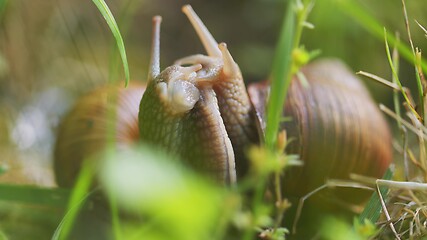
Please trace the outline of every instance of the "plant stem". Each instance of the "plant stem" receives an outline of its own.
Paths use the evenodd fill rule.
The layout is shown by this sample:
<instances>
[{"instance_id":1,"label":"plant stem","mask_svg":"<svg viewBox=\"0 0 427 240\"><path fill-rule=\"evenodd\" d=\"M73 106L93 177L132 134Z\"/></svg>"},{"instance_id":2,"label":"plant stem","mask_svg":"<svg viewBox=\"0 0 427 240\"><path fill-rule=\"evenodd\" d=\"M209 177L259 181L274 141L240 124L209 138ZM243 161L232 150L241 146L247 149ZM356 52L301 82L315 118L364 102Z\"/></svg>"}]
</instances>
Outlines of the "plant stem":
<instances>
[{"instance_id":1,"label":"plant stem","mask_svg":"<svg viewBox=\"0 0 427 240\"><path fill-rule=\"evenodd\" d=\"M420 117L421 115L424 123L424 126L426 126L426 122L424 108L424 92L423 85L421 81L420 76L418 72L417 64L418 64L415 50L411 35L410 29L407 12L406 7L405 0L402 0L402 7L404 16L405 24L409 40L410 46L412 51L414 68L415 68L415 72L418 92L419 96L418 95L419 103L418 101L420 112Z\"/></svg>"},{"instance_id":2,"label":"plant stem","mask_svg":"<svg viewBox=\"0 0 427 240\"><path fill-rule=\"evenodd\" d=\"M390 67L392 71L393 77L396 81L397 85L398 84L402 94L404 98L407 103L409 108L414 115L415 115L417 119L421 119L420 115L418 114L409 98L404 89L399 79L398 75L397 70L396 70L392 60L388 43L387 31L384 27L384 37L386 52Z\"/></svg>"},{"instance_id":3,"label":"plant stem","mask_svg":"<svg viewBox=\"0 0 427 240\"><path fill-rule=\"evenodd\" d=\"M271 91L267 107L267 117L265 141L266 145L270 150L274 150L276 146L277 136L283 107L291 80L292 52L294 44L293 43L296 38L294 32L295 24L294 9L294 4L290 1L288 5L287 10L275 56L271 77L272 81L271 86Z\"/></svg>"},{"instance_id":4,"label":"plant stem","mask_svg":"<svg viewBox=\"0 0 427 240\"><path fill-rule=\"evenodd\" d=\"M400 39L397 35L396 37L396 41L394 44L392 58L393 65L397 73L397 76L399 73L399 53L396 46L400 44ZM399 95L397 90L393 90L393 99L394 107L396 115L400 117L401 118L400 104ZM392 74L392 82L396 84L397 84L398 78L397 80L394 74ZM397 121L399 129L401 129L401 125L402 125L400 121Z\"/></svg>"},{"instance_id":5,"label":"plant stem","mask_svg":"<svg viewBox=\"0 0 427 240\"><path fill-rule=\"evenodd\" d=\"M313 0L308 4L304 1L296 0L296 2L290 1L288 5L278 44L271 74L272 79L270 96L267 107L267 118L265 142L265 146L272 154L273 156L281 156L283 149L277 149L277 138L279 130L280 121L282 117L283 108L286 98L288 89L292 79L292 67L294 62L292 56L295 49L299 48L300 40L306 19L313 5ZM281 223L285 209L283 206L283 200L280 181L282 169L274 171L274 188L277 206L278 207L275 222L275 230L277 230ZM259 207L262 201L267 178L265 176L257 185L255 191L255 195L253 203L253 218L256 221L260 214ZM252 231L246 231L244 239L251 239ZM279 161L279 157L274 157L267 160L275 161Z\"/></svg>"},{"instance_id":6,"label":"plant stem","mask_svg":"<svg viewBox=\"0 0 427 240\"><path fill-rule=\"evenodd\" d=\"M276 231L279 228L283 218L286 208L284 208L283 203L284 205L281 189L281 184L280 173L276 172L275 175L275 183L276 201L276 205L278 209L277 212L278 210L276 217L274 229L275 228Z\"/></svg>"}]
</instances>

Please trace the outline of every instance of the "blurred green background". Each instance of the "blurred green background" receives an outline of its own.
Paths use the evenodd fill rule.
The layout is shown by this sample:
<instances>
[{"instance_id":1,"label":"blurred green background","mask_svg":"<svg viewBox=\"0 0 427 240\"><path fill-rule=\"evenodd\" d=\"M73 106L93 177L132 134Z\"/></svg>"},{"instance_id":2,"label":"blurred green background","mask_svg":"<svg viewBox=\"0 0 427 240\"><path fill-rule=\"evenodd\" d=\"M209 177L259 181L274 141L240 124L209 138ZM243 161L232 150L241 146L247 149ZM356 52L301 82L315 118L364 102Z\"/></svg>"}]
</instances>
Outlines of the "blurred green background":
<instances>
[{"instance_id":1,"label":"blurred green background","mask_svg":"<svg viewBox=\"0 0 427 240\"><path fill-rule=\"evenodd\" d=\"M60 118L77 96L111 80L123 80L122 65L116 51L112 34L92 1L74 0L0 0L0 166L9 170L0 177L1 182L30 183L47 186L54 186L51 168L51 153L57 124ZM128 56L132 81L142 81L146 79L151 37L151 17L160 14L163 18L161 33L161 67L169 66L175 59L204 51L194 31L181 10L182 4L191 4L218 41L226 42L239 65L247 82L263 80L269 75L275 47L283 17L285 1L267 0L168 1L110 0L107 3L115 16L123 35ZM355 72L362 69L390 80L391 74L385 54L384 41L373 36L340 9L334 1L318 0L308 20L316 26L313 30L306 30L303 34L302 43L310 50L321 49L321 57L339 57ZM400 0L386 1L353 1L362 6L366 13L374 16L390 33L399 32L403 43L408 42ZM427 41L414 19L426 27L427 19L423 1L408 1L407 5L414 45L426 50ZM391 90L364 78L376 101L391 105ZM401 79L404 84L414 89L415 85L413 66L402 60Z\"/></svg>"}]
</instances>

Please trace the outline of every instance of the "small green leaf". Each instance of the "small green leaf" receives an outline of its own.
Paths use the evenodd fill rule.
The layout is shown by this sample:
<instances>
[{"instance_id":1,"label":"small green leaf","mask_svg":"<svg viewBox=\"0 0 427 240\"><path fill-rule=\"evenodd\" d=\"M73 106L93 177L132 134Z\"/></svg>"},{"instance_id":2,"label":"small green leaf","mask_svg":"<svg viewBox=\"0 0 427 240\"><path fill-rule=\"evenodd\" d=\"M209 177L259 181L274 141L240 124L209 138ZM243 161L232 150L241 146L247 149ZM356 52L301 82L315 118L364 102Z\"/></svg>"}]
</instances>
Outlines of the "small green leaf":
<instances>
[{"instance_id":1,"label":"small green leaf","mask_svg":"<svg viewBox=\"0 0 427 240\"><path fill-rule=\"evenodd\" d=\"M126 52L123 40L117 24L112 13L111 12L104 0L92 0L106 21L112 33L115 38L118 49L119 50L123 65L125 76L125 86L127 86L129 82L130 76L129 72L129 68L126 55Z\"/></svg>"}]
</instances>

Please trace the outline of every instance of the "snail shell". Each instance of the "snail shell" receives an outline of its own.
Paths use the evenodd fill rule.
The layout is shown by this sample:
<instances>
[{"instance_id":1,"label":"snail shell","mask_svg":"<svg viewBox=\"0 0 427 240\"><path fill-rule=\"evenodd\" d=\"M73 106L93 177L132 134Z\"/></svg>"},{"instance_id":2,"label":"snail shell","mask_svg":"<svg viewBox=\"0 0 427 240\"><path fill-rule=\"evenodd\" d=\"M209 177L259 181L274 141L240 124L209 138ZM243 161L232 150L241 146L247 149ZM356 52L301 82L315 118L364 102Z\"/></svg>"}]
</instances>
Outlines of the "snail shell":
<instances>
[{"instance_id":1,"label":"snail shell","mask_svg":"<svg viewBox=\"0 0 427 240\"><path fill-rule=\"evenodd\" d=\"M118 149L125 148L138 142L139 137L138 122L138 106L142 95L145 89L144 85L132 82L126 89L117 85L108 85L101 87L86 94L77 101L70 112L64 117L59 127L57 137L54 153L54 168L57 184L62 187L72 187L85 160L97 162L97 155L103 153L107 146L107 135L110 127L117 127L113 130L115 139L114 143ZM112 116L116 116L115 120Z\"/></svg>"},{"instance_id":2,"label":"snail shell","mask_svg":"<svg viewBox=\"0 0 427 240\"><path fill-rule=\"evenodd\" d=\"M283 117L289 117L291 121L285 121L281 124L281 128L286 130L288 138L292 139L286 152L299 154L304 166L300 168L296 167L290 168L285 174L283 188L284 192L292 196L302 196L322 185L328 178L341 179L348 179L350 172L376 178L382 177L392 160L391 135L386 121L361 81L342 63L337 60L328 59L315 61L301 69L308 82L308 86L304 86L296 76L292 79L283 113ZM261 123L264 123L265 107L269 89L269 85L265 82L249 85L248 90L259 117Z\"/></svg>"}]
</instances>

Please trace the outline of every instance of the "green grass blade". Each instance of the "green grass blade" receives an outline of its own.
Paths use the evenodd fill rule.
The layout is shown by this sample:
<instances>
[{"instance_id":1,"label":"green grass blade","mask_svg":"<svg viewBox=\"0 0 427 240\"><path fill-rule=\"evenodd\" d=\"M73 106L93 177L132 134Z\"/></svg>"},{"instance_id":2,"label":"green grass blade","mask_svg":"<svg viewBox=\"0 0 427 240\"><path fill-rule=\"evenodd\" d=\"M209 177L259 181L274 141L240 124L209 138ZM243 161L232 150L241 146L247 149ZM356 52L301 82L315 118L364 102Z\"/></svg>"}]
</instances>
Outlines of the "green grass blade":
<instances>
[{"instance_id":1,"label":"green grass blade","mask_svg":"<svg viewBox=\"0 0 427 240\"><path fill-rule=\"evenodd\" d=\"M282 117L282 110L286 97L288 88L292 78L291 72L292 60L292 52L294 44L295 20L295 15L292 2L291 0L287 8L286 16L283 23L279 40L275 55L271 76L272 83L271 84L271 90L267 108L267 114L266 135L265 137L266 145L271 149L275 148L280 121Z\"/></svg>"},{"instance_id":2,"label":"green grass blade","mask_svg":"<svg viewBox=\"0 0 427 240\"><path fill-rule=\"evenodd\" d=\"M418 70L422 71L421 68L418 68L418 63L416 54L416 50L415 50L411 35L410 28L407 11L406 8L405 0L402 0L402 5L405 23L406 28L409 41L411 47L412 53L414 59L413 63L415 72L416 80L418 91L418 95L419 99L417 104L419 108L420 112L420 114L422 117L425 123L426 119L424 117L425 114L424 109L424 101L423 99L425 95L424 92L424 88L419 75Z\"/></svg>"},{"instance_id":3,"label":"green grass blade","mask_svg":"<svg viewBox=\"0 0 427 240\"><path fill-rule=\"evenodd\" d=\"M415 109L412 102L410 100L401 83L399 79L397 70L395 69L395 65L393 62L393 61L392 57L390 53L390 49L388 44L388 40L387 36L388 36L386 29L384 27L384 36L385 48L387 57L390 67L392 71L393 79L396 80L397 85L398 85L405 100L408 105L408 107L414 115L415 116L419 119L420 119L419 115ZM397 44L396 47L398 46Z\"/></svg>"},{"instance_id":4,"label":"green grass blade","mask_svg":"<svg viewBox=\"0 0 427 240\"><path fill-rule=\"evenodd\" d=\"M341 10L343 12L353 19L361 26L366 29L369 33L376 37L378 40L383 41L384 35L383 27L378 20L371 15L362 7L354 1L346 0L335 0L335 1ZM402 57L411 63L415 64L413 54L411 48L404 44L397 44L397 48ZM399 41L391 34L387 34L387 38L390 44L395 45L396 41ZM423 59L421 62L421 66L424 73L427 73L427 61Z\"/></svg>"},{"instance_id":5,"label":"green grass blade","mask_svg":"<svg viewBox=\"0 0 427 240\"><path fill-rule=\"evenodd\" d=\"M123 39L113 15L104 0L92 0L94 4L95 4L106 21L116 41L117 46L122 60L125 76L125 86L127 86L129 82L130 77L129 68L127 60L126 52L124 44Z\"/></svg>"},{"instance_id":6,"label":"green grass blade","mask_svg":"<svg viewBox=\"0 0 427 240\"><path fill-rule=\"evenodd\" d=\"M393 48L392 59L393 65L397 74L398 77L399 73L399 68L400 70L399 63L399 54L397 49L397 45L399 45L400 41L398 37L396 37L397 40ZM399 97L399 93L397 90L393 90L393 103L396 115L400 117L398 118L401 118L400 103ZM397 80L394 74L392 74L392 82L396 84L397 84L398 78ZM400 120L397 121L398 127L400 130L402 125L402 124Z\"/></svg>"},{"instance_id":7,"label":"green grass blade","mask_svg":"<svg viewBox=\"0 0 427 240\"><path fill-rule=\"evenodd\" d=\"M0 0L0 17L2 17L4 12L6 9L7 5L9 1L7 0Z\"/></svg>"},{"instance_id":8,"label":"green grass blade","mask_svg":"<svg viewBox=\"0 0 427 240\"><path fill-rule=\"evenodd\" d=\"M10 201L15 203L19 203L35 205L41 205L45 206L62 208L66 208L68 199L70 193L69 190L56 188L54 189L37 187L33 186L18 185L0 184L0 201Z\"/></svg>"},{"instance_id":9,"label":"green grass blade","mask_svg":"<svg viewBox=\"0 0 427 240\"><path fill-rule=\"evenodd\" d=\"M52 240L56 240L67 239L73 225L75 219L77 215L87 199L88 199L92 192L85 194L85 196L81 199L78 200L80 201L70 208L68 210L64 217L62 219L55 231L52 237Z\"/></svg>"},{"instance_id":10,"label":"green grass blade","mask_svg":"<svg viewBox=\"0 0 427 240\"><path fill-rule=\"evenodd\" d=\"M270 80L271 78L271 87L270 94L267 105L267 117L265 143L267 148L272 151L277 151L276 143L277 141L277 135L282 114L283 105L286 98L286 94L291 80L292 53L294 45L295 23L295 12L293 1L289 1L286 10L278 43L276 50ZM254 218L256 218L262 213L262 201L267 178L262 176L257 182L254 187L255 192L252 205ZM253 228L247 228L242 239L247 240L253 238Z\"/></svg>"},{"instance_id":11,"label":"green grass blade","mask_svg":"<svg viewBox=\"0 0 427 240\"><path fill-rule=\"evenodd\" d=\"M134 0L124 1L120 9L119 14L116 14L116 18L117 22L120 26L120 30L122 37L126 38L128 32L133 23L132 21L135 15L140 9L140 6L144 3L141 1ZM112 40L109 57L109 81L113 81L118 79L121 58L116 46L115 41L116 40Z\"/></svg>"},{"instance_id":12,"label":"green grass blade","mask_svg":"<svg viewBox=\"0 0 427 240\"><path fill-rule=\"evenodd\" d=\"M93 169L87 164L83 166L83 167L80 173L77 181L75 186L72 191L70 199L68 203L67 212L60 224L55 232L53 239L60 239L58 240L66 239L70 232L73 226L75 220L85 200L90 194L88 192L90 187L92 183L93 175Z\"/></svg>"},{"instance_id":13,"label":"green grass blade","mask_svg":"<svg viewBox=\"0 0 427 240\"><path fill-rule=\"evenodd\" d=\"M359 221L360 223L364 223L366 218L367 219L373 223L377 222L380 216L382 209L381 203L377 192L374 192L370 198L362 213L361 213L359 217ZM389 180L392 178L393 174L389 167L384 175L382 179ZM388 188L389 187L384 187L380 187L380 193L383 197L387 194Z\"/></svg>"},{"instance_id":14,"label":"green grass blade","mask_svg":"<svg viewBox=\"0 0 427 240\"><path fill-rule=\"evenodd\" d=\"M114 235L116 240L120 240L123 239L119 215L119 209L116 197L114 194L110 194L108 198L110 206L112 219L112 226Z\"/></svg>"}]
</instances>

